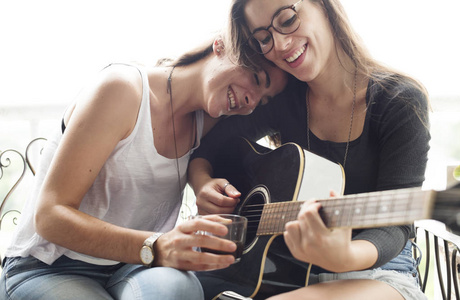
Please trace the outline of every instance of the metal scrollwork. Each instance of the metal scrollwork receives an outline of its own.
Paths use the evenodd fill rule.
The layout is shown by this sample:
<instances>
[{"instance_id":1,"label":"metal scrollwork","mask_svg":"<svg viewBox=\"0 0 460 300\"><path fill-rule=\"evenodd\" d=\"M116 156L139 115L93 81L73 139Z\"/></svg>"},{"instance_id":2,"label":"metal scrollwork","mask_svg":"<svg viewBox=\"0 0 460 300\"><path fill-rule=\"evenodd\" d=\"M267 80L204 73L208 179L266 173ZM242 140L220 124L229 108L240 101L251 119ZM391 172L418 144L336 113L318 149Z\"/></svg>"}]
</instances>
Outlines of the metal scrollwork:
<instances>
[{"instance_id":1,"label":"metal scrollwork","mask_svg":"<svg viewBox=\"0 0 460 300\"><path fill-rule=\"evenodd\" d=\"M6 185L6 189L5 196L1 198L0 209L0 230L3 230L2 226L8 224L8 225L17 226L21 212L17 209L13 207L9 200L11 196L25 176L27 167L31 170L32 174L35 175L35 169L34 167L38 162L44 147L46 140L45 138L34 138L27 146L25 152L25 156L18 151L13 149L9 149L4 151L0 151L0 178L3 190L0 190L2 193Z\"/></svg>"},{"instance_id":2,"label":"metal scrollwork","mask_svg":"<svg viewBox=\"0 0 460 300\"><path fill-rule=\"evenodd\" d=\"M182 202L178 219L178 222L182 222L187 220L190 216L197 214L196 199L194 196L192 189L188 186L186 186L186 187L183 194Z\"/></svg>"},{"instance_id":3,"label":"metal scrollwork","mask_svg":"<svg viewBox=\"0 0 460 300\"><path fill-rule=\"evenodd\" d=\"M38 154L37 158L38 157L42 154L44 147L45 142L46 143L47 139L45 138L35 138L30 142L26 148L25 154L25 158L27 165L31 171L34 176L36 172L34 167L36 163L37 162L33 162L34 159L32 154ZM37 147L39 151L34 151Z\"/></svg>"},{"instance_id":4,"label":"metal scrollwork","mask_svg":"<svg viewBox=\"0 0 460 300\"><path fill-rule=\"evenodd\" d=\"M428 220L417 222L416 227L421 234L417 239L417 243L425 244L425 249L423 256L415 255L417 257L422 258L423 271L419 268L419 278L421 283L422 291L426 292L428 285L432 285L430 290L434 291L434 298L443 300L452 299L460 300L459 282L460 254L459 256L460 246L460 236L451 232L446 228L439 228L440 222ZM431 281L429 274L432 274L433 278ZM437 280L434 279L437 276Z\"/></svg>"},{"instance_id":5,"label":"metal scrollwork","mask_svg":"<svg viewBox=\"0 0 460 300\"><path fill-rule=\"evenodd\" d=\"M183 202L180 211L180 216L179 214L180 220L184 221L188 219L188 217L192 215L191 213L191 209L186 202Z\"/></svg>"},{"instance_id":6,"label":"metal scrollwork","mask_svg":"<svg viewBox=\"0 0 460 300\"><path fill-rule=\"evenodd\" d=\"M8 149L0 153L0 180L7 180L6 175L7 169L14 173L14 168L12 162L17 160L22 163L22 170L15 171L18 173L16 178L11 179L7 178L12 181L12 185L10 189L7 190L6 194L1 201L0 208L0 231L2 228L3 222L7 219L11 219L14 225L17 225L18 220L20 213L17 209L10 209L6 211L8 200L23 178L25 174L26 170L26 162L22 154L16 150L12 149ZM14 174L10 175L14 177Z\"/></svg>"}]
</instances>

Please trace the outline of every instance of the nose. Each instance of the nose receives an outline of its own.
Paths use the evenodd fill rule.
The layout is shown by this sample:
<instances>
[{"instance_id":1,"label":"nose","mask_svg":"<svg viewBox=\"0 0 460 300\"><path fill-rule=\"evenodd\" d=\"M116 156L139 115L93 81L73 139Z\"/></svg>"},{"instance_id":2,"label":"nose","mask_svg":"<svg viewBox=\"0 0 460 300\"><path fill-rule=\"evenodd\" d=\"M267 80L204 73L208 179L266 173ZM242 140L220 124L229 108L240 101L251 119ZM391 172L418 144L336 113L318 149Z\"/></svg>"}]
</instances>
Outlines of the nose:
<instances>
[{"instance_id":1,"label":"nose","mask_svg":"<svg viewBox=\"0 0 460 300\"><path fill-rule=\"evenodd\" d=\"M273 44L274 42L273 48L279 50L283 50L287 49L291 42L291 39L290 34L282 34L274 30L272 32L273 40Z\"/></svg>"},{"instance_id":2,"label":"nose","mask_svg":"<svg viewBox=\"0 0 460 300\"><path fill-rule=\"evenodd\" d=\"M270 76L266 70L258 70L256 73L256 78L257 84L253 84L252 89L252 93L250 90L245 96L245 103L247 107L253 110L259 105L262 100L267 94L271 85L270 80Z\"/></svg>"},{"instance_id":3,"label":"nose","mask_svg":"<svg viewBox=\"0 0 460 300\"><path fill-rule=\"evenodd\" d=\"M260 97L258 97L259 93L257 92L256 94L252 95L246 95L244 99L245 101L245 109L249 110L249 112L251 112L258 106L260 99Z\"/></svg>"},{"instance_id":4,"label":"nose","mask_svg":"<svg viewBox=\"0 0 460 300\"><path fill-rule=\"evenodd\" d=\"M260 82L260 85L257 86L253 86L253 88L249 90L247 90L245 95L244 96L244 106L242 107L246 112L243 114L247 114L252 112L259 104L262 99L266 93L267 89L265 86L265 82Z\"/></svg>"}]
</instances>

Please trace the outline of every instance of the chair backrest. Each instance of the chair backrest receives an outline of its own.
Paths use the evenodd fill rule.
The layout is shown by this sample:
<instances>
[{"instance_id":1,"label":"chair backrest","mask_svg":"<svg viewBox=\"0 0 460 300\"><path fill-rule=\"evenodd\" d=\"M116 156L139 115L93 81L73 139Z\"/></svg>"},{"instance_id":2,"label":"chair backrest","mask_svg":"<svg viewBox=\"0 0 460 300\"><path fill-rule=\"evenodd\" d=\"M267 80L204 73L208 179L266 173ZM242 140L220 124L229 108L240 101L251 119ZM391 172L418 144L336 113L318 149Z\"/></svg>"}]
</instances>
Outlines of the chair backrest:
<instances>
[{"instance_id":1,"label":"chair backrest","mask_svg":"<svg viewBox=\"0 0 460 300\"><path fill-rule=\"evenodd\" d=\"M452 233L445 227L444 223L432 220L415 221L415 226L417 234L416 242L421 248L422 254L415 248L414 253L415 258L420 260L419 271L421 285L423 292L434 299L444 299L442 300L455 299L460 300L459 286L460 252L460 236Z\"/></svg>"},{"instance_id":2,"label":"chair backrest","mask_svg":"<svg viewBox=\"0 0 460 300\"><path fill-rule=\"evenodd\" d=\"M13 193L17 188L24 177L27 169L27 164L23 154L16 150L12 149L10 149L0 152L0 192L4 195L1 199L0 206L0 230L4 229L5 223L11 225L10 220L13 225L17 225L18 215L20 215L19 210L15 209L12 204L8 201Z\"/></svg>"},{"instance_id":3,"label":"chair backrest","mask_svg":"<svg viewBox=\"0 0 460 300\"><path fill-rule=\"evenodd\" d=\"M31 171L34 176L35 176L36 171L35 170L38 165L40 158L47 140L48 139L40 137L32 140L27 146L25 152L25 157L27 165Z\"/></svg>"},{"instance_id":4,"label":"chair backrest","mask_svg":"<svg viewBox=\"0 0 460 300\"><path fill-rule=\"evenodd\" d=\"M35 176L35 169L38 164L42 151L46 142L46 138L36 138L29 143L23 153L15 149L0 150L0 232L2 239L0 242L0 250L4 249L14 229L18 224L21 214L22 205L24 204L25 199L30 191L30 187L23 179Z\"/></svg>"}]
</instances>

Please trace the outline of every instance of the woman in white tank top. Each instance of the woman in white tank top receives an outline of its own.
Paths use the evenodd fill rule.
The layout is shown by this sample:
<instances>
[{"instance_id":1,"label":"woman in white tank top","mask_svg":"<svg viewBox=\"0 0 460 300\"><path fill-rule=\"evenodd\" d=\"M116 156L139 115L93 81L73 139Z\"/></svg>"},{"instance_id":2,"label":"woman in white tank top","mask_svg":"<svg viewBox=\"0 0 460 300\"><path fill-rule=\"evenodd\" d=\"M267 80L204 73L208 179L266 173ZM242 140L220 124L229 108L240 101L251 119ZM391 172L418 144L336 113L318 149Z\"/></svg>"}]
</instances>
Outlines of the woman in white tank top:
<instances>
[{"instance_id":1,"label":"woman in white tank top","mask_svg":"<svg viewBox=\"0 0 460 300\"><path fill-rule=\"evenodd\" d=\"M216 255L194 251L194 247L204 247L231 253L236 246L233 242L193 234L200 229L218 234L226 230L224 226L203 219L186 221L175 227L181 201L181 194L186 182L186 171L189 155L199 144L200 139L223 115L248 114L260 103L265 102L284 88L287 78L283 72L268 64L263 69L255 71L235 65L225 52L222 38L218 39L175 60L153 67L125 64L113 64L101 71L81 93L65 113L61 129L49 138L36 179L34 191L25 208L15 237L7 251L0 284L0 295L9 299L150 299L201 299L203 294L199 283L191 271L225 268L234 262L233 255Z\"/></svg>"}]
</instances>

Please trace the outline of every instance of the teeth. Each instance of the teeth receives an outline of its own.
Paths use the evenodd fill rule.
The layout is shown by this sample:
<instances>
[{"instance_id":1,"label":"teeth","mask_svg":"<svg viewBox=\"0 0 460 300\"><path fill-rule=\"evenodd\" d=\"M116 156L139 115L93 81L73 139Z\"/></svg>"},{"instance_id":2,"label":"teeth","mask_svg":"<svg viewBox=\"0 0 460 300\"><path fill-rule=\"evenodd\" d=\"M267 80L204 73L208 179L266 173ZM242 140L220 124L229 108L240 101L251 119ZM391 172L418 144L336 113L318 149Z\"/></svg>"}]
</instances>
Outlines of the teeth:
<instances>
[{"instance_id":1,"label":"teeth","mask_svg":"<svg viewBox=\"0 0 460 300\"><path fill-rule=\"evenodd\" d=\"M290 57L285 60L290 63L294 61L303 53L304 53L304 52L306 48L305 44L303 47L296 52Z\"/></svg>"},{"instance_id":2,"label":"teeth","mask_svg":"<svg viewBox=\"0 0 460 300\"><path fill-rule=\"evenodd\" d=\"M234 109L236 106L236 102L234 96L234 94L233 94L231 89L229 85L227 92L228 98L230 105L230 109Z\"/></svg>"}]
</instances>

